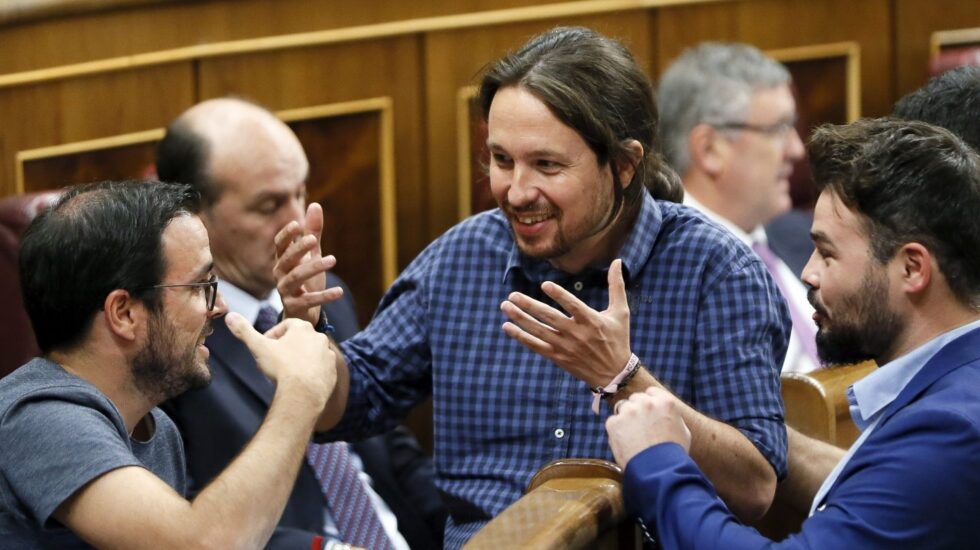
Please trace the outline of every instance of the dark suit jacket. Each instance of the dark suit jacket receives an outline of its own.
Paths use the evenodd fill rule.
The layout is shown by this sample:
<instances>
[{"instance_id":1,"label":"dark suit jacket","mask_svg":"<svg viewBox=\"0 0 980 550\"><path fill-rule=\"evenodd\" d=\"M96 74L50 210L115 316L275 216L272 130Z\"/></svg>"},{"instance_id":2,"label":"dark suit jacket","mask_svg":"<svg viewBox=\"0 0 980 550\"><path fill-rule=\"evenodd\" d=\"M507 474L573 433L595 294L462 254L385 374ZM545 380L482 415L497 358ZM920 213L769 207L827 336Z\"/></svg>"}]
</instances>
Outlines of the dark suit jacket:
<instances>
[{"instance_id":1,"label":"dark suit jacket","mask_svg":"<svg viewBox=\"0 0 980 550\"><path fill-rule=\"evenodd\" d=\"M192 494L198 492L223 470L250 440L261 425L273 397L274 388L259 370L247 348L230 333L223 320L214 321L214 332L205 342L211 353L209 362L213 375L211 384L206 388L188 392L164 404L163 409L175 420L183 435ZM373 487L389 506L398 519L399 530L413 549L440 548L444 529L445 511L433 482L434 474L432 463L408 431L399 429L384 435L374 437L352 445L374 483ZM325 501L312 469L304 463L277 529L268 547L275 549L309 549L314 535L323 533ZM345 299L326 305L326 312L338 341L347 338L358 330L354 309L345 287ZM330 286L343 283L331 275Z\"/></svg>"},{"instance_id":2,"label":"dark suit jacket","mask_svg":"<svg viewBox=\"0 0 980 550\"><path fill-rule=\"evenodd\" d=\"M769 246L778 257L799 277L814 249L813 243L810 237L810 231L813 217L811 212L794 209L771 221L765 228Z\"/></svg>"}]
</instances>

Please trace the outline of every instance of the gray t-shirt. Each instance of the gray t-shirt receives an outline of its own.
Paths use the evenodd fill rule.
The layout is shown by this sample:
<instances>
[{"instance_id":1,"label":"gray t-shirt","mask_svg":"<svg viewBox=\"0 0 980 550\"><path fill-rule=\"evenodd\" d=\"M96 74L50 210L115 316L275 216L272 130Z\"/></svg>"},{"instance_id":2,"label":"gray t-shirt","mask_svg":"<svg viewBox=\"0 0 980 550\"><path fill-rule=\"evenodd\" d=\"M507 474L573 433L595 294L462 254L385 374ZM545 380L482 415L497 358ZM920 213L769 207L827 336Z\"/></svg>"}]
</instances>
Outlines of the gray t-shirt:
<instances>
[{"instance_id":1,"label":"gray t-shirt","mask_svg":"<svg viewBox=\"0 0 980 550\"><path fill-rule=\"evenodd\" d=\"M114 469L126 466L141 466L154 473L181 494L186 494L186 479L183 447L177 428L163 412L155 408L151 412L155 428L149 441L139 441L129 437L122 417L110 400L89 383L45 359L37 358L0 380L0 546L4 549L37 548L86 548L90 547L51 517L59 505L90 481Z\"/></svg>"}]
</instances>

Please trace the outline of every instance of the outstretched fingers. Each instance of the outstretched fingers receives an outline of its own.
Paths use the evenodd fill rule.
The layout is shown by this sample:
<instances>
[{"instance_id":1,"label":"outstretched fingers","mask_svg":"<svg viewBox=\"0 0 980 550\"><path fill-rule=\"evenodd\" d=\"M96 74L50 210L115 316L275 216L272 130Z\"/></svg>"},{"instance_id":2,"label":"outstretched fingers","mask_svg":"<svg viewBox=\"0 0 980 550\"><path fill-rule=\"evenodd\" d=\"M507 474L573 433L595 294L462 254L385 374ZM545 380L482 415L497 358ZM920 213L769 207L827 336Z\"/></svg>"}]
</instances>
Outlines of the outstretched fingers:
<instances>
[{"instance_id":1,"label":"outstretched fingers","mask_svg":"<svg viewBox=\"0 0 980 550\"><path fill-rule=\"evenodd\" d=\"M532 351L545 357L552 358L556 349L554 345L531 334L513 322L505 322L502 326L503 332L508 336L514 339Z\"/></svg>"},{"instance_id":2,"label":"outstretched fingers","mask_svg":"<svg viewBox=\"0 0 980 550\"><path fill-rule=\"evenodd\" d=\"M277 280L281 279L310 257L314 250L319 250L319 242L317 238L311 235L305 235L294 242L290 243L281 254L278 255L274 270L274 275Z\"/></svg>"},{"instance_id":3,"label":"outstretched fingers","mask_svg":"<svg viewBox=\"0 0 980 550\"><path fill-rule=\"evenodd\" d=\"M623 275L622 259L617 259L612 262L608 271L607 277L609 293L609 303L608 310L619 313L624 311L628 313L628 301L625 282Z\"/></svg>"},{"instance_id":4,"label":"outstretched fingers","mask_svg":"<svg viewBox=\"0 0 980 550\"><path fill-rule=\"evenodd\" d=\"M548 306L519 293L512 293L508 300L502 302L500 307L503 312L517 328L532 335L541 340L550 341L553 336L557 335L559 331L554 325L567 318Z\"/></svg>"},{"instance_id":5,"label":"outstretched fingers","mask_svg":"<svg viewBox=\"0 0 980 550\"><path fill-rule=\"evenodd\" d=\"M319 204L314 202L308 206L305 221L304 235L311 235L316 238L318 244L322 238L322 232L324 224L324 217L322 208ZM316 260L321 257L322 253L319 245L310 252L311 259Z\"/></svg>"},{"instance_id":6,"label":"outstretched fingers","mask_svg":"<svg viewBox=\"0 0 980 550\"><path fill-rule=\"evenodd\" d=\"M569 291L554 282L549 281L542 283L541 289L558 304L574 319L581 320L596 312L594 310Z\"/></svg>"},{"instance_id":7,"label":"outstretched fingers","mask_svg":"<svg viewBox=\"0 0 980 550\"><path fill-rule=\"evenodd\" d=\"M278 232L274 239L276 257L280 258L285 254L287 249L300 237L304 235L304 229L297 221L291 221Z\"/></svg>"},{"instance_id":8,"label":"outstretched fingers","mask_svg":"<svg viewBox=\"0 0 980 550\"><path fill-rule=\"evenodd\" d=\"M278 265L276 274L277 280L277 288L281 296L298 296L311 291L307 287L310 280L317 276L321 276L334 267L337 262L333 254L320 258L305 260L284 273L280 273Z\"/></svg>"}]
</instances>

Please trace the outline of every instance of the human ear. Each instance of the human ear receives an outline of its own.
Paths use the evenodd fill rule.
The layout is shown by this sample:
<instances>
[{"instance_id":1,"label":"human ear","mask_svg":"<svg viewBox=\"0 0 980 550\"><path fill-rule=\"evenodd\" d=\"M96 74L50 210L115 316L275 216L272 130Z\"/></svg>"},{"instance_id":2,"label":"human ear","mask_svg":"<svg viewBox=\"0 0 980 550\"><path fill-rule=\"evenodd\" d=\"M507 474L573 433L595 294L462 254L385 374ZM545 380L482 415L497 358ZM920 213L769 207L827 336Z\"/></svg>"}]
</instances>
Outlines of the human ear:
<instances>
[{"instance_id":1,"label":"human ear","mask_svg":"<svg viewBox=\"0 0 980 550\"><path fill-rule=\"evenodd\" d=\"M125 340L132 341L136 340L148 316L146 305L141 301L134 298L127 290L117 289L108 294L103 304L103 316L108 329L116 336Z\"/></svg>"},{"instance_id":2,"label":"human ear","mask_svg":"<svg viewBox=\"0 0 980 550\"><path fill-rule=\"evenodd\" d=\"M720 139L720 134L716 129L706 124L699 124L692 129L688 136L687 142L690 161L689 168L696 168L713 178L718 177L724 169L726 162L728 149L727 143Z\"/></svg>"},{"instance_id":3,"label":"human ear","mask_svg":"<svg viewBox=\"0 0 980 550\"><path fill-rule=\"evenodd\" d=\"M928 288L933 270L939 267L934 263L935 258L927 248L920 243L910 242L901 246L895 256L899 268L902 285L906 292L919 293Z\"/></svg>"},{"instance_id":4,"label":"human ear","mask_svg":"<svg viewBox=\"0 0 980 550\"><path fill-rule=\"evenodd\" d=\"M621 187L626 188L631 184L636 172L636 168L643 159L644 151L642 144L635 139L631 139L625 144L628 151L627 158L619 160L615 166Z\"/></svg>"}]
</instances>

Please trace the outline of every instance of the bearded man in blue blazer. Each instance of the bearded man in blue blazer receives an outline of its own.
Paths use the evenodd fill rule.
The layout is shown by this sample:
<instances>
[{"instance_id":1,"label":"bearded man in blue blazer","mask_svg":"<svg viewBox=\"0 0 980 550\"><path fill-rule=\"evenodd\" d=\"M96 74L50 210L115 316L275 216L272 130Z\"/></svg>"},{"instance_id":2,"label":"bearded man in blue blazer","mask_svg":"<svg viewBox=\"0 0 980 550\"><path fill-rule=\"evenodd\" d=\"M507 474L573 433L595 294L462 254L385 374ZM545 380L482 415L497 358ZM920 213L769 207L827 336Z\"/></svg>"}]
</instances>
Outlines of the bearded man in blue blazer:
<instances>
[{"instance_id":1,"label":"bearded man in blue blazer","mask_svg":"<svg viewBox=\"0 0 980 550\"><path fill-rule=\"evenodd\" d=\"M980 155L948 131L920 122L879 119L817 129L807 148L820 191L811 234L817 248L803 272L819 329L817 340L821 361L831 365L874 359L880 368L847 390L852 416L862 433L847 452L816 441L790 441L791 465L789 479L798 495L811 497L810 515L799 532L775 546L790 548L973 548L980 539L980 467L980 273ZM687 453L691 435L677 411L676 398L664 390L651 390L625 401L607 423L613 455L625 469L624 491L627 507L665 548L771 548L773 543L735 520Z\"/></svg>"}]
</instances>

